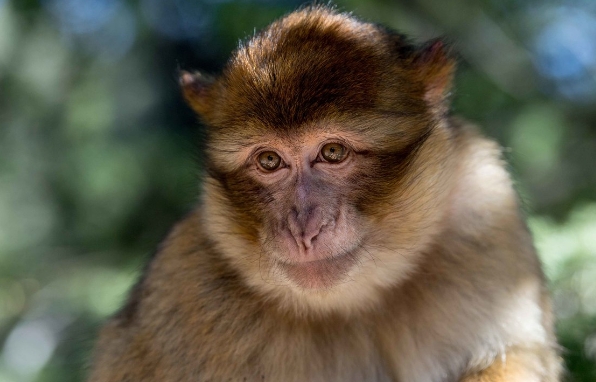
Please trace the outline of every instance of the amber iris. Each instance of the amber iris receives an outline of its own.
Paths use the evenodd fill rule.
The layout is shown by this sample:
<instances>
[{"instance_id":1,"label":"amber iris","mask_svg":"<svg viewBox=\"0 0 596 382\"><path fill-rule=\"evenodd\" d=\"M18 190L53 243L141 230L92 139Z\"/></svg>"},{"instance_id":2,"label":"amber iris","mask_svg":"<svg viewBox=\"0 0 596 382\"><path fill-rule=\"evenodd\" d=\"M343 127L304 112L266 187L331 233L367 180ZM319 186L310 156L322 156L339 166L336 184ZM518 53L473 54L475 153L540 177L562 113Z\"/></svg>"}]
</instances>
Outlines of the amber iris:
<instances>
[{"instance_id":1,"label":"amber iris","mask_svg":"<svg viewBox=\"0 0 596 382\"><path fill-rule=\"evenodd\" d=\"M340 162L345 159L347 152L346 148L342 145L337 143L329 143L324 145L321 150L321 154L324 159L329 162L336 163Z\"/></svg>"},{"instance_id":2,"label":"amber iris","mask_svg":"<svg viewBox=\"0 0 596 382\"><path fill-rule=\"evenodd\" d=\"M261 168L267 171L274 171L280 166L281 162L281 157L276 153L272 151L266 151L259 154L258 158L258 162Z\"/></svg>"}]
</instances>

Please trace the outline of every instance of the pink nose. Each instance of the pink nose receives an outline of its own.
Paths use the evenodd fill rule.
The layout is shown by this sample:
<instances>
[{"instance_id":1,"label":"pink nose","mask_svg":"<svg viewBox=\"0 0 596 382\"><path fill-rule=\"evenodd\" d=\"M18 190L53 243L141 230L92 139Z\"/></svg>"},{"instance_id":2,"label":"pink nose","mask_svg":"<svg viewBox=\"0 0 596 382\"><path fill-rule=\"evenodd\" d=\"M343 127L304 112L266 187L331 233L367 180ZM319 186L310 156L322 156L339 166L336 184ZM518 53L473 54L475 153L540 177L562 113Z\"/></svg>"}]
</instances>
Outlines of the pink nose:
<instances>
[{"instance_id":1,"label":"pink nose","mask_svg":"<svg viewBox=\"0 0 596 382\"><path fill-rule=\"evenodd\" d=\"M321 209L316 207L299 212L297 209L292 209L288 217L288 227L294 239L302 251L303 250L308 250L312 248L314 242L324 226L326 225Z\"/></svg>"}]
</instances>

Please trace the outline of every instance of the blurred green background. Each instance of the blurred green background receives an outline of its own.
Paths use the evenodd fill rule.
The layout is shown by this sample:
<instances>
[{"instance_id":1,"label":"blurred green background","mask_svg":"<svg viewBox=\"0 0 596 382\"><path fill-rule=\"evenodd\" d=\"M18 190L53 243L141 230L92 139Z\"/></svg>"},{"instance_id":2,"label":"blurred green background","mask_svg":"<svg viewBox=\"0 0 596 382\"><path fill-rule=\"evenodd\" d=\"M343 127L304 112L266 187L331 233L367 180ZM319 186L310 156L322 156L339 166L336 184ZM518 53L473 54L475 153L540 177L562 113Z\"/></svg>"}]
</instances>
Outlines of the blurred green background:
<instances>
[{"instance_id":1,"label":"blurred green background","mask_svg":"<svg viewBox=\"0 0 596 382\"><path fill-rule=\"evenodd\" d=\"M237 42L302 3L294 0L0 0L0 382L81 381L98 325L119 307L145 260L168 230L196 201L201 167L197 152L201 129L181 98L177 86L177 68L217 72ZM596 381L596 0L463 0L373 1L342 0L337 6L372 21L384 23L419 40L445 35L456 47L460 63L454 94L454 111L481 125L485 132L503 145L528 215L554 296L560 337L571 381Z\"/></svg>"}]
</instances>

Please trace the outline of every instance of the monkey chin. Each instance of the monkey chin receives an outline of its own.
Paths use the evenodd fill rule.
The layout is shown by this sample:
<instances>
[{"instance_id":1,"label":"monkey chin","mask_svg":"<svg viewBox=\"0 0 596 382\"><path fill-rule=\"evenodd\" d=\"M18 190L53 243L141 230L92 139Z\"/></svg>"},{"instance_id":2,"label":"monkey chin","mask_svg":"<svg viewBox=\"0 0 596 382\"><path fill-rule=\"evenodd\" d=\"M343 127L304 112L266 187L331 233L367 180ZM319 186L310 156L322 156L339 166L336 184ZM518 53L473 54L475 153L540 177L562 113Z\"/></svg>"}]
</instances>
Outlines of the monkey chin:
<instances>
[{"instance_id":1,"label":"monkey chin","mask_svg":"<svg viewBox=\"0 0 596 382\"><path fill-rule=\"evenodd\" d=\"M278 262L279 268L292 284L305 291L327 290L340 283L346 282L349 271L358 263L356 254L349 252L324 259L301 262Z\"/></svg>"}]
</instances>

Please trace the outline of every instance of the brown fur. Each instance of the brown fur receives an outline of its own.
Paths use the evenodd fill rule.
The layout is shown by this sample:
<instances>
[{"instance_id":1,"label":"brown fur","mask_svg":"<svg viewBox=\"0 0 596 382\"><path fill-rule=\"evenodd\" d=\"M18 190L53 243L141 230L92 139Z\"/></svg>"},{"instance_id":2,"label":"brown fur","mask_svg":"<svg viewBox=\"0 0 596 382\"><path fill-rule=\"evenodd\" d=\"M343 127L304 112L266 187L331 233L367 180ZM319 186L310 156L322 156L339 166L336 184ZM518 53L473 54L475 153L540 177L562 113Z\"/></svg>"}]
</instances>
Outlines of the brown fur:
<instances>
[{"instance_id":1,"label":"brown fur","mask_svg":"<svg viewBox=\"0 0 596 382\"><path fill-rule=\"evenodd\" d=\"M561 360L557 357L550 307L541 270L497 146L463 122L447 116L449 88L455 65L439 40L416 48L401 35L323 7L311 7L288 15L238 48L220 76L212 80L199 74L182 73L181 82L187 101L209 127L208 160L202 205L174 228L132 292L127 306L102 329L89 381L245 381L558 382ZM314 256L322 256L325 267L304 266L285 252L283 234L301 227L301 236L319 218ZM317 146L328 141L344 143L351 153L343 163L331 164L315 159ZM253 158L262 149L278 151L287 164L274 173L260 172Z\"/></svg>"}]
</instances>

